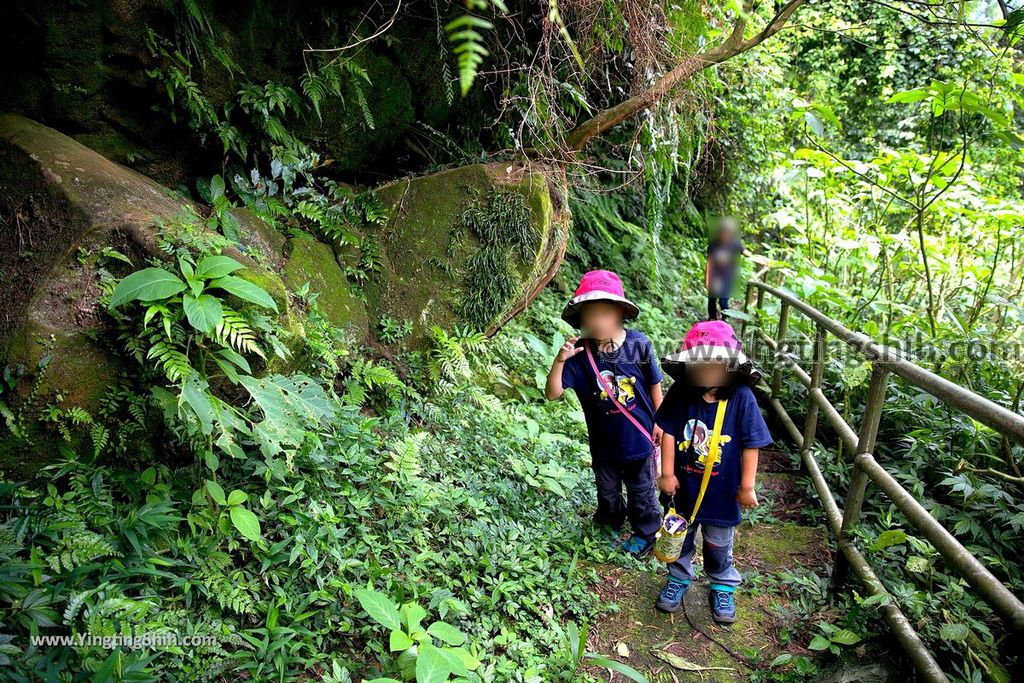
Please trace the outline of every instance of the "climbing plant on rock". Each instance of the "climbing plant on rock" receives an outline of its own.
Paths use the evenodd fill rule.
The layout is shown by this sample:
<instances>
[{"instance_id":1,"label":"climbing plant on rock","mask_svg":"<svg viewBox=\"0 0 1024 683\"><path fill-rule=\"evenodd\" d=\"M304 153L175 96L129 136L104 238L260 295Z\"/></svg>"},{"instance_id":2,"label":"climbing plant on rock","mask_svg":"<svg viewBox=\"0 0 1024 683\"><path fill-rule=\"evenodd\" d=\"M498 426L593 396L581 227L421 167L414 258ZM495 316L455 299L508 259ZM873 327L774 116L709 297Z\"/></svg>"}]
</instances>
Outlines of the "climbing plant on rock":
<instances>
[{"instance_id":1,"label":"climbing plant on rock","mask_svg":"<svg viewBox=\"0 0 1024 683\"><path fill-rule=\"evenodd\" d=\"M453 234L450 249L458 248L459 237L468 233L477 239L480 245L470 256L466 263L462 283L464 294L458 312L471 325L485 327L501 315L510 304L521 293L524 277L511 258L516 255L521 262L530 263L535 253L539 233L532 219L531 212L520 193L505 191L498 191L471 206L463 213L459 229Z\"/></svg>"}]
</instances>

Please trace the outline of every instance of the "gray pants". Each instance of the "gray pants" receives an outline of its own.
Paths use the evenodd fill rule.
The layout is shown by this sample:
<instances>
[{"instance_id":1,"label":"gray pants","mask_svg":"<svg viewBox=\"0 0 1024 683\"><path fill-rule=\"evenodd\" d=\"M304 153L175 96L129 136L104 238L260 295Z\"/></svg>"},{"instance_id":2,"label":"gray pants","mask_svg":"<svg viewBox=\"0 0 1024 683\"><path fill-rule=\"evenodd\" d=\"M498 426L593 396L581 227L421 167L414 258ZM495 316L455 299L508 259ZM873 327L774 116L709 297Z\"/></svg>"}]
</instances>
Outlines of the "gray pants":
<instances>
[{"instance_id":1,"label":"gray pants","mask_svg":"<svg viewBox=\"0 0 1024 683\"><path fill-rule=\"evenodd\" d=\"M593 518L595 523L609 525L618 531L627 517L634 533L646 540L652 540L662 524L662 514L655 489L650 457L624 462L612 462L599 461L593 463L597 493L597 507ZM623 486L627 492L623 499Z\"/></svg>"},{"instance_id":2,"label":"gray pants","mask_svg":"<svg viewBox=\"0 0 1024 683\"><path fill-rule=\"evenodd\" d=\"M703 537L703 565L711 584L732 587L738 586L742 581L742 576L735 567L733 561L733 541L735 527L725 527L697 523L690 526L685 537L680 557L668 565L669 573L673 578L684 581L694 581L695 574L692 562L695 551L695 537L699 527Z\"/></svg>"}]
</instances>

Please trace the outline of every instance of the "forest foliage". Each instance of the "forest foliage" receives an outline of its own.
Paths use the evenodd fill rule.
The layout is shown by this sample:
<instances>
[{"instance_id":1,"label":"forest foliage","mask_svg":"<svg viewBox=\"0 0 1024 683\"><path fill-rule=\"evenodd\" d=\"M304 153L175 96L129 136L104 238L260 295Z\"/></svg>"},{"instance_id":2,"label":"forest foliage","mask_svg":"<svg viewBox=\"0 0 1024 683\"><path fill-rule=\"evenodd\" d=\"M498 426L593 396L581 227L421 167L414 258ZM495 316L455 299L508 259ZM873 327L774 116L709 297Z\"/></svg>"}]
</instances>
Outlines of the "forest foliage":
<instances>
[{"instance_id":1,"label":"forest foliage","mask_svg":"<svg viewBox=\"0 0 1024 683\"><path fill-rule=\"evenodd\" d=\"M38 416L16 401L0 402L1 423L18 439L35 418L62 441L58 457L34 480L0 482L0 664L13 680L299 679L575 681L619 664L585 648L587 627L608 609L592 590L598 563L617 560L586 521L591 499L582 417L575 403L544 403L541 390L550 358L571 331L557 319L565 289L589 267L613 268L644 307L643 330L666 352L701 313L705 221L724 212L739 216L755 259L744 265L882 342L913 342L905 351L925 366L1019 413L1024 392L1024 255L1020 199L1021 15L990 3L908 3L910 10L850 0L802 6L782 31L757 47L696 75L577 155L562 154L574 127L646 88L684 59L721 41L745 8L738 3L550 1L544 8L489 0L421 3L360 24L352 36L323 10L334 48L309 51L295 41L297 68L278 80L257 78L238 63L211 8L190 0L175 6L173 27L147 31L148 78L163 91L159 110L191 145L218 153L186 190L213 207L208 216L184 215L160 234L169 258L119 279L125 257L114 250L97 255L104 303L120 334L112 350L132 364L94 415L51 399ZM420 118L400 135L404 150L388 169L395 175L526 153L567 164L574 225L567 258L553 286L491 340L471 326L435 330L426 349L407 344L411 321L381 318L370 346L331 325L308 288L292 294L304 332L297 341L276 315L272 291L237 276L238 225L227 208L247 206L285 234L307 234L361 251L355 283L373 278L376 248L349 228L383 219L378 201L365 187L361 153L331 156L319 123L339 118L362 133L383 135L387 93L371 74L380 64L350 43L376 45L425 16L433 26L422 66L436 70L450 120ZM1024 545L1023 451L985 426L896 381L881 425L878 459L1018 595L1024 594L1019 552ZM955 681L1007 681L1020 659L1000 621L889 503L872 496L858 534L885 584ZM781 637L794 653L756 671L761 680L812 681L836 653L885 632L880 599L827 590L827 578L795 567L786 580L799 594ZM138 633L213 636L208 645L147 650L30 646L27 636L67 633L111 636ZM464 230L514 249L527 239L520 208L496 194L463 216ZM869 370L860 359L835 353L825 370L826 391L852 423L863 408ZM817 457L835 491L846 491L853 457L826 430ZM5 368L0 400L40 382L40 368ZM498 249L478 253L464 281L470 284L506 267ZM774 8L750 10L750 35L771 23ZM483 319L491 300L469 298L467 319ZM796 381L784 387L787 403L800 404L806 393ZM806 342L815 331L794 319L790 331ZM210 88L210 73L221 74L228 88ZM770 306L756 323L772 331Z\"/></svg>"}]
</instances>

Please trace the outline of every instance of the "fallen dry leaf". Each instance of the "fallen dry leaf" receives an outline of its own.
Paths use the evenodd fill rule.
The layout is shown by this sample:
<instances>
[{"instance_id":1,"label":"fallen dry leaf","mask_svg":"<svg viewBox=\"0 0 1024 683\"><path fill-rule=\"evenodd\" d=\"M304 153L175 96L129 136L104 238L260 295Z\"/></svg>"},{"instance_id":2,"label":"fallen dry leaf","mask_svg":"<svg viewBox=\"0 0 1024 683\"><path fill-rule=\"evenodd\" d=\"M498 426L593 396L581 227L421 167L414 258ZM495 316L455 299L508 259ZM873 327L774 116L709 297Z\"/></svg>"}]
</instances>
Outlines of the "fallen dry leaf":
<instances>
[{"instance_id":1,"label":"fallen dry leaf","mask_svg":"<svg viewBox=\"0 0 1024 683\"><path fill-rule=\"evenodd\" d=\"M704 666L696 664L671 653L660 650L652 650L652 654L659 659L666 662L678 670L695 672L708 671L733 671L733 668L726 667Z\"/></svg>"}]
</instances>

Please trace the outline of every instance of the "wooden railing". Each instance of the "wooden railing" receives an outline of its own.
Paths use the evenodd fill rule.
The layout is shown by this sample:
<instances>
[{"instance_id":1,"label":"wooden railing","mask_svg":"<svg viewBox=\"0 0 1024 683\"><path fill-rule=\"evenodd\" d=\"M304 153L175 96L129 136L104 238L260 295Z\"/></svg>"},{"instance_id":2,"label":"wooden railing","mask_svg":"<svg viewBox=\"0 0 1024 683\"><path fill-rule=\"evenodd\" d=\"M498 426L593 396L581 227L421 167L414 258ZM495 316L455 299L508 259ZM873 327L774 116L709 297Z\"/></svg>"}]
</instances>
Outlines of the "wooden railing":
<instances>
[{"instance_id":1,"label":"wooden railing","mask_svg":"<svg viewBox=\"0 0 1024 683\"><path fill-rule=\"evenodd\" d=\"M774 338L758 326L752 332L775 353L767 400L801 451L801 460L815 488L839 548L833 568L833 584L837 583L852 569L872 595L888 596L883 608L887 623L925 681L949 682L926 645L890 595L855 542L852 532L859 522L868 484L873 484L890 499L912 525L976 591L1018 637L1024 629L1024 604L911 495L875 458L873 454L890 375L894 375L985 424L1014 441L1024 444L1024 417L908 361L897 350L877 343L862 333L855 332L792 295L754 279L746 285L745 311L763 310L765 294L781 301ZM827 398L822 387L827 335L833 335L871 360L871 378L859 431L855 431ZM824 415L845 445L855 453L849 487L841 510L820 469L813 450L820 413ZM816 329L811 373L801 367L788 347L789 316L794 310L814 323ZM795 424L780 400L782 373L788 369L807 387L809 399L803 431ZM742 322L741 336L747 337L748 322Z\"/></svg>"}]
</instances>

